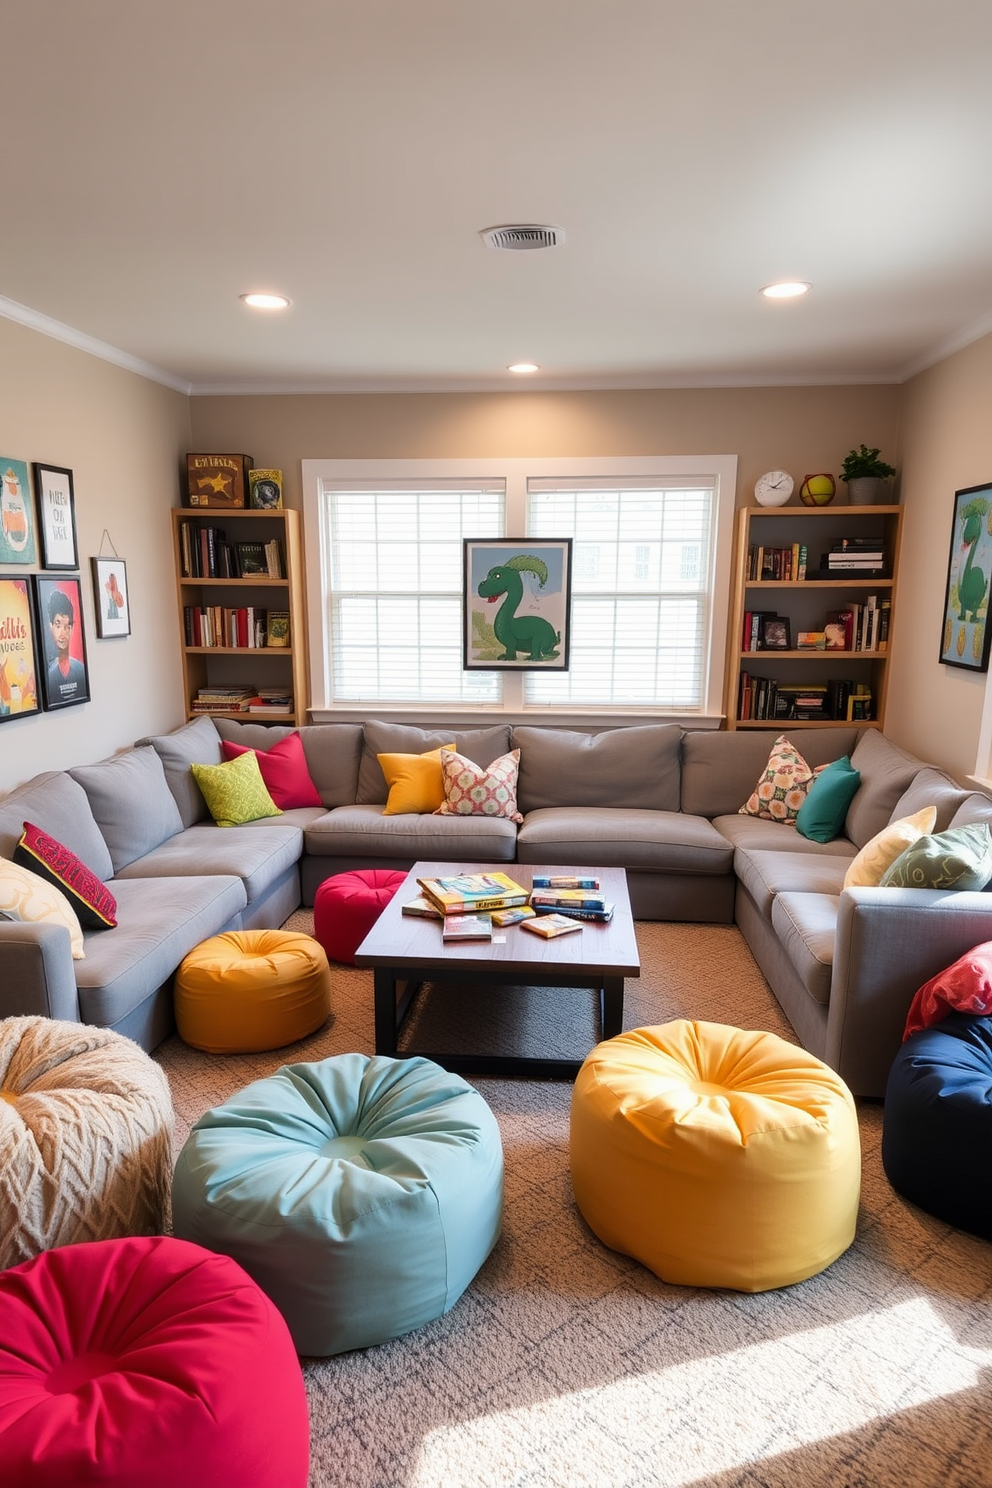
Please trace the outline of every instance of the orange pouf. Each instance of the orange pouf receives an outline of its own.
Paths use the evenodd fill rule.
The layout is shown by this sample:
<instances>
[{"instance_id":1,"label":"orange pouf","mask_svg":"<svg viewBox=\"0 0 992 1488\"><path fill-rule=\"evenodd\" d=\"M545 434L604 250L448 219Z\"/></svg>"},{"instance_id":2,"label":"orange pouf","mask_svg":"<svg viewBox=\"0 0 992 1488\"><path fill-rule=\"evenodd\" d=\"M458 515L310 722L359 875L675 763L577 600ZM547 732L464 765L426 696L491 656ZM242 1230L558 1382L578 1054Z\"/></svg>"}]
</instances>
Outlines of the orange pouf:
<instances>
[{"instance_id":1,"label":"orange pouf","mask_svg":"<svg viewBox=\"0 0 992 1488\"><path fill-rule=\"evenodd\" d=\"M374 869L345 872L328 878L317 889L314 902L314 934L331 960L354 965L356 951L407 875L399 871Z\"/></svg>"},{"instance_id":2,"label":"orange pouf","mask_svg":"<svg viewBox=\"0 0 992 1488\"><path fill-rule=\"evenodd\" d=\"M312 936L277 930L230 931L204 941L185 957L176 974L174 993L176 1019L181 1038L192 1046L213 1053L257 1052L278 1048L296 1041L317 1030L330 1013L330 971L324 950Z\"/></svg>"}]
</instances>

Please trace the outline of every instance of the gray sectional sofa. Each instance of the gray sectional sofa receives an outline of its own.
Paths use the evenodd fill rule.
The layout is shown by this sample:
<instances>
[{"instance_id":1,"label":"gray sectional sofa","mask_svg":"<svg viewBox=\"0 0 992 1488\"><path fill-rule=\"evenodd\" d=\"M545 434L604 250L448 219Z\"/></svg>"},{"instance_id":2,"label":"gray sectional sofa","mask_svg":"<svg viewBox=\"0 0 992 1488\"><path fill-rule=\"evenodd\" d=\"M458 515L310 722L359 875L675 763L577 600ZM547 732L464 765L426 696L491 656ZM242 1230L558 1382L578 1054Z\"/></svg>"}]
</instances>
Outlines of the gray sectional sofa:
<instances>
[{"instance_id":1,"label":"gray sectional sofa","mask_svg":"<svg viewBox=\"0 0 992 1488\"><path fill-rule=\"evenodd\" d=\"M787 826L739 814L767 759L774 734L756 731L714 732L661 724L582 731L532 725L426 730L388 721L304 726L300 732L309 771L323 803L230 829L215 826L188 767L221 762L221 738L266 750L293 730L204 717L101 763L37 777L0 801L0 854L9 858L26 819L62 841L113 889L120 910L117 929L85 934L85 960L72 962L64 928L0 921L0 1015L38 1013L108 1025L152 1048L171 1028L171 977L186 950L220 930L278 925L331 874L358 867L409 867L416 859L619 866L626 868L635 918L738 924L758 964L804 1045L838 1070L858 1096L881 1096L909 1003L919 984L973 945L992 937L992 894L842 887L850 860L886 823L933 804L937 828L992 819L992 797L965 789L872 730L793 728L788 732L812 767L849 753L862 778L839 838L820 845ZM388 790L377 754L420 753L450 742L481 766L519 748L518 805L524 819L383 814Z\"/></svg>"}]
</instances>

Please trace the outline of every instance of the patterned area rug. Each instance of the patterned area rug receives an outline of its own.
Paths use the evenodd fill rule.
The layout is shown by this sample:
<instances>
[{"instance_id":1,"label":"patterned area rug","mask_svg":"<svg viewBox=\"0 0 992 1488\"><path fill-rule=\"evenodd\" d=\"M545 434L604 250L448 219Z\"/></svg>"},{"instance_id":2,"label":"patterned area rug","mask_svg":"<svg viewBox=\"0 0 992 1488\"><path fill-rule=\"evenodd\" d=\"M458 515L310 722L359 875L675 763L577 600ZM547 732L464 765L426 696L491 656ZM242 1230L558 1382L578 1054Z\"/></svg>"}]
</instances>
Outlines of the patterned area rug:
<instances>
[{"instance_id":1,"label":"patterned area rug","mask_svg":"<svg viewBox=\"0 0 992 1488\"><path fill-rule=\"evenodd\" d=\"M986 1488L992 1484L992 1246L932 1219L892 1193L880 1166L881 1107L859 1102L864 1161L861 1216L854 1246L823 1274L789 1289L754 1296L672 1287L597 1241L576 1212L568 1176L568 1083L478 1078L474 1081L498 1117L507 1163L503 1237L475 1281L448 1316L403 1339L359 1353L304 1363L311 1415L311 1488L755 1488ZM627 981L625 1028L689 1017L792 1034L734 927L638 924L643 975ZM177 1109L177 1144L201 1112L281 1064L373 1049L371 973L335 966L332 1017L317 1035L272 1055L208 1057L171 1038L155 1055L168 1075ZM485 1032L497 1048L583 1054L595 1037L590 996L530 989L481 1007L469 988L444 996L428 988L412 1011L408 1036L440 1049ZM313 917L300 910L286 928L309 931Z\"/></svg>"}]
</instances>

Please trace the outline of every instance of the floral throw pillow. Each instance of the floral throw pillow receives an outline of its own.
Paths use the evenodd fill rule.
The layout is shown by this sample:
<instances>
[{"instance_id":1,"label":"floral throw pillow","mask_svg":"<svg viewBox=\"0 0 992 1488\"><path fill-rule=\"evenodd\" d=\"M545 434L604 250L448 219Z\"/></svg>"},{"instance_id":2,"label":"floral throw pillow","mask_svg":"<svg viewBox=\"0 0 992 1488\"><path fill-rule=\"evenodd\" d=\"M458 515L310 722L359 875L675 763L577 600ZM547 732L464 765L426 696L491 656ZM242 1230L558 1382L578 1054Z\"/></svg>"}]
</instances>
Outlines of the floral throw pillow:
<instances>
[{"instance_id":1,"label":"floral throw pillow","mask_svg":"<svg viewBox=\"0 0 992 1488\"><path fill-rule=\"evenodd\" d=\"M441 748L441 761L445 799L433 814L471 815L507 818L519 823L524 819L517 809L516 790L520 751L516 750L502 756L484 768L456 752Z\"/></svg>"},{"instance_id":2,"label":"floral throw pillow","mask_svg":"<svg viewBox=\"0 0 992 1488\"><path fill-rule=\"evenodd\" d=\"M808 788L814 777L814 772L785 734L776 739L764 770L747 802L739 809L739 813L794 826L799 812L805 801Z\"/></svg>"}]
</instances>

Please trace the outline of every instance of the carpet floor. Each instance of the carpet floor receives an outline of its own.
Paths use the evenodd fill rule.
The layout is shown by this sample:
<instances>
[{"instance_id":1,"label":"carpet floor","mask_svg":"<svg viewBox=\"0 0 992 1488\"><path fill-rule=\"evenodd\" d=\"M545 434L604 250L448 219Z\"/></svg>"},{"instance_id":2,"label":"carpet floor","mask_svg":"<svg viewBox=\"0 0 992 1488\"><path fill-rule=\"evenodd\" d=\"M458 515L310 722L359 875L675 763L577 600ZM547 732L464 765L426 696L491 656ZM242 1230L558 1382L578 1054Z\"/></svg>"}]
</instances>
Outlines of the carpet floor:
<instances>
[{"instance_id":1,"label":"carpet floor","mask_svg":"<svg viewBox=\"0 0 992 1488\"><path fill-rule=\"evenodd\" d=\"M311 1416L311 1488L692 1488L992 1488L992 1246L933 1219L893 1193L881 1169L881 1106L859 1101L864 1167L859 1227L853 1247L821 1275L784 1290L752 1295L668 1286L636 1262L606 1249L585 1226L572 1199L568 1160L569 1083L473 1078L498 1119L507 1163L503 1236L471 1287L446 1317L398 1341L335 1358L303 1361ZM643 974L626 982L625 1029L686 1017L792 1034L735 927L641 924L637 928ZM442 1051L470 1035L478 1048L583 1056L595 1038L591 994L516 988L474 1004L470 993L433 990L412 1009L406 1040ZM171 1038L154 1055L169 1077L177 1114L177 1149L200 1114L279 1065L373 1049L371 972L333 967L333 1015L316 1035L273 1054L206 1056ZM311 930L312 915L300 910L286 928Z\"/></svg>"}]
</instances>

